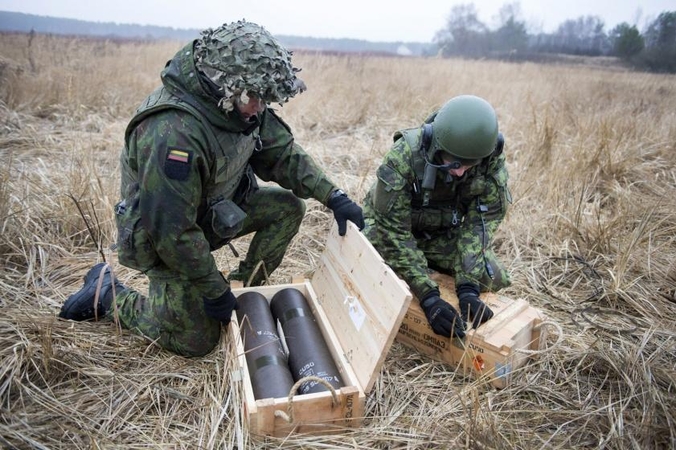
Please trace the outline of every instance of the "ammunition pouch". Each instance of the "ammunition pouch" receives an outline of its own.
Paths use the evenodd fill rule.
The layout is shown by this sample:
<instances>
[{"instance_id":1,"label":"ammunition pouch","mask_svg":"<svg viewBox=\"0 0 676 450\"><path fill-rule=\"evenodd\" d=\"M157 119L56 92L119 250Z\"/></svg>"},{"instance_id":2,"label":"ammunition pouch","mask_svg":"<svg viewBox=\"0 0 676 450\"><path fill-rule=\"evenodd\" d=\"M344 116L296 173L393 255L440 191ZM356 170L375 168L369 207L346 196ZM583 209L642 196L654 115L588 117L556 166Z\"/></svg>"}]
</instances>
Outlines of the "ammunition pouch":
<instances>
[{"instance_id":1,"label":"ammunition pouch","mask_svg":"<svg viewBox=\"0 0 676 450\"><path fill-rule=\"evenodd\" d=\"M223 246L236 237L243 227L243 223L247 215L240 207L231 200L227 199L220 199L211 205L207 211L201 227L205 236L209 243L212 251Z\"/></svg>"},{"instance_id":2,"label":"ammunition pouch","mask_svg":"<svg viewBox=\"0 0 676 450\"><path fill-rule=\"evenodd\" d=\"M128 203L126 198L115 205L115 216L118 232L117 249L119 263L125 266L142 272L146 272L152 268L160 264L161 261L155 249L151 239L147 231L141 222L141 214L139 208L138 190L136 194Z\"/></svg>"},{"instance_id":3,"label":"ammunition pouch","mask_svg":"<svg viewBox=\"0 0 676 450\"><path fill-rule=\"evenodd\" d=\"M512 201L511 194L507 185L508 179L508 175L505 170L501 170L486 176L481 176L472 181L466 194L471 197L480 197L481 201L485 207L482 211L484 220L501 220L504 216L508 208Z\"/></svg>"},{"instance_id":4,"label":"ammunition pouch","mask_svg":"<svg viewBox=\"0 0 676 450\"><path fill-rule=\"evenodd\" d=\"M395 201L404 188L406 183L404 179L399 176L394 169L386 165L382 165L377 170L378 181L373 192L373 204L376 211L381 214L388 214L393 210Z\"/></svg>"},{"instance_id":5,"label":"ammunition pouch","mask_svg":"<svg viewBox=\"0 0 676 450\"><path fill-rule=\"evenodd\" d=\"M444 231L448 229L458 227L462 221L462 214L459 212L450 208L422 208L411 210L411 220L412 228L417 231L426 232Z\"/></svg>"},{"instance_id":6,"label":"ammunition pouch","mask_svg":"<svg viewBox=\"0 0 676 450\"><path fill-rule=\"evenodd\" d=\"M512 198L511 193L508 186L508 174L506 170L503 170L498 172L494 175L494 179L499 188L501 203L502 201L502 211L506 211L508 207L512 202Z\"/></svg>"}]
</instances>

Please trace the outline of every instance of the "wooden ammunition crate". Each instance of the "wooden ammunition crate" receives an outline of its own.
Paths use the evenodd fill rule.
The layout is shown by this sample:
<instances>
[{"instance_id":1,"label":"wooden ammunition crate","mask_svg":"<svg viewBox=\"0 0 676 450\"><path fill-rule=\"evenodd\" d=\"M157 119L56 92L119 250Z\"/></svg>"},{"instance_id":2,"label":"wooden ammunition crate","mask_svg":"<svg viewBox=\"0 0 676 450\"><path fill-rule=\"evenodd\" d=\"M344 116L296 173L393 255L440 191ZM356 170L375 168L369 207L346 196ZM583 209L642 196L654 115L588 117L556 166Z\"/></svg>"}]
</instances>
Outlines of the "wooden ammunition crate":
<instances>
[{"instance_id":1,"label":"wooden ammunition crate","mask_svg":"<svg viewBox=\"0 0 676 450\"><path fill-rule=\"evenodd\" d=\"M265 296L269 302L274 294L285 288L296 288L305 295L339 370L345 386L337 390L302 395L292 394L284 398L255 399L236 314L231 317L230 334L235 343L238 363L234 378L242 383L244 395L242 410L248 422L250 433L282 437L292 432L318 434L339 432L362 424L365 407L365 396L372 387L408 309L412 297L405 283L398 278L367 240L352 223L348 223L348 230L344 237L339 236L335 226L330 232L323 255L310 280L299 280L288 284L247 288L232 288L235 296L253 290Z\"/></svg>"},{"instance_id":2,"label":"wooden ammunition crate","mask_svg":"<svg viewBox=\"0 0 676 450\"><path fill-rule=\"evenodd\" d=\"M454 366L464 375L486 379L497 388L504 388L509 384L513 373L527 363L528 358L533 356L535 351L540 350L546 338L546 331L542 325L546 318L542 313L522 299L515 300L492 293L482 293L480 297L494 312L494 317L476 329L469 328L464 339L451 339L435 334L425 317L417 299L412 301L397 336L397 341L414 348L426 355ZM436 272L432 277L439 284L441 297L460 311L453 278Z\"/></svg>"}]
</instances>

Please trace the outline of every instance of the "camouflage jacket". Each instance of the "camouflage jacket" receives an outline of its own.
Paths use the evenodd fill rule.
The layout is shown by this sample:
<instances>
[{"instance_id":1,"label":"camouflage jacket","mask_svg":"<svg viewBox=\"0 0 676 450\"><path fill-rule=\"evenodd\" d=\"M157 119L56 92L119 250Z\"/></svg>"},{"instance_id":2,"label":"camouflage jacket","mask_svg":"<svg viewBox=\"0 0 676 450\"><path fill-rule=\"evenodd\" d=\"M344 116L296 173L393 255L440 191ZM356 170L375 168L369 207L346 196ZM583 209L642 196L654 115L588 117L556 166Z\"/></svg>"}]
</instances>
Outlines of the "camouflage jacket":
<instances>
[{"instance_id":1,"label":"camouflage jacket","mask_svg":"<svg viewBox=\"0 0 676 450\"><path fill-rule=\"evenodd\" d=\"M197 75L192 54L194 42L179 51L162 72L162 85L143 102L128 125L121 160L122 171L121 194L127 205L127 223L131 223L136 237L144 233L144 244L150 263L140 265L144 268L160 262L181 277L196 284L206 298L217 298L228 288L228 283L220 274L210 252L235 235L227 222L241 210L231 205L245 201L247 192L256 186L254 174L264 181L273 181L302 198L314 198L326 205L330 194L336 187L303 149L295 143L290 128L269 108L248 122L235 111L226 114ZM225 217L225 224L216 220L216 216Z\"/></svg>"},{"instance_id":2,"label":"camouflage jacket","mask_svg":"<svg viewBox=\"0 0 676 450\"><path fill-rule=\"evenodd\" d=\"M426 195L422 186L425 162L419 151L422 136L422 128L399 131L395 136L395 142L377 170L377 179L365 198L364 213L367 224L366 234L393 270L408 283L415 295L420 298L438 285L429 278L428 263L425 255L418 245L419 239L434 238L449 239L455 250L449 255L457 283L470 282L478 285L484 271L483 250L489 246L496 230L504 217L511 199L507 186L508 174L503 153L494 154L467 172L458 180L437 169L433 187Z\"/></svg>"}]
</instances>

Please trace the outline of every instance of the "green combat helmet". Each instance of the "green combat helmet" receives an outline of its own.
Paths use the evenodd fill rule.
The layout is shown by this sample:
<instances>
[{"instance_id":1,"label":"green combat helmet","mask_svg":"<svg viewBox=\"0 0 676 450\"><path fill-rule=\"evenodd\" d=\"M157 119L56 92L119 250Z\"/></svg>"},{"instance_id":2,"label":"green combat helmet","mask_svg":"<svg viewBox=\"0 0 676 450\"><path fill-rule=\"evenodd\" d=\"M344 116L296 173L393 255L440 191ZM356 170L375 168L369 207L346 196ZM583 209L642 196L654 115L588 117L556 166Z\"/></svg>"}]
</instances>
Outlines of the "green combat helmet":
<instances>
[{"instance_id":1,"label":"green combat helmet","mask_svg":"<svg viewBox=\"0 0 676 450\"><path fill-rule=\"evenodd\" d=\"M498 125L496 113L491 105L483 99L472 95L463 95L452 98L442 106L432 121L433 133L433 152L440 151L446 152L464 164L471 165L477 164L480 160L490 155L495 149L498 139Z\"/></svg>"},{"instance_id":2,"label":"green combat helmet","mask_svg":"<svg viewBox=\"0 0 676 450\"><path fill-rule=\"evenodd\" d=\"M283 104L298 93L306 89L305 84L295 74L301 70L292 66L291 59L292 53L282 46L269 32L259 25L242 20L203 31L201 39L197 40L195 47L195 62L197 69L218 87L219 94L223 95L218 105L227 112L232 111L234 98L240 97L246 104L249 94L266 102Z\"/></svg>"}]
</instances>

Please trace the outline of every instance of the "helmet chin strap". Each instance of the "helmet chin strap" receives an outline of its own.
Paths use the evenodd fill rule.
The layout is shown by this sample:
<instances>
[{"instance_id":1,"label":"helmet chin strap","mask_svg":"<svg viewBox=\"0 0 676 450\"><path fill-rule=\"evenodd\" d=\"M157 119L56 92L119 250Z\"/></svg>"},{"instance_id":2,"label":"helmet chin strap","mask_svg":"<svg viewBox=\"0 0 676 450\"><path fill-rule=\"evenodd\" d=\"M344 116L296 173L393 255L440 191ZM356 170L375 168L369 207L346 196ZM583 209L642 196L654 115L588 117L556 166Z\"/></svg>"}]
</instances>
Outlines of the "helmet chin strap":
<instances>
[{"instance_id":1,"label":"helmet chin strap","mask_svg":"<svg viewBox=\"0 0 676 450\"><path fill-rule=\"evenodd\" d=\"M462 167L462 163L456 160L449 163L439 164L435 164L429 157L429 151L431 147L431 143L433 132L433 124L424 124L423 126L420 150L421 155L426 163L425 170L426 175L425 178L427 178L428 167L445 172Z\"/></svg>"},{"instance_id":2,"label":"helmet chin strap","mask_svg":"<svg viewBox=\"0 0 676 450\"><path fill-rule=\"evenodd\" d=\"M454 161L450 163L442 164L436 164L430 160L428 153L431 146L431 141L433 128L431 124L423 124L421 143L419 150L423 159L425 162L424 172L421 186L423 190L423 205L426 206L429 202L430 192L434 190L436 182L437 172L438 171L445 173L448 182L448 177L452 177L448 170L460 168L462 164L458 161Z\"/></svg>"},{"instance_id":3,"label":"helmet chin strap","mask_svg":"<svg viewBox=\"0 0 676 450\"><path fill-rule=\"evenodd\" d=\"M426 152L423 156L425 160L427 166L429 166L441 171L446 172L450 170L458 169L462 167L462 163L459 161L453 161L449 163L440 164L436 164L431 161Z\"/></svg>"}]
</instances>

